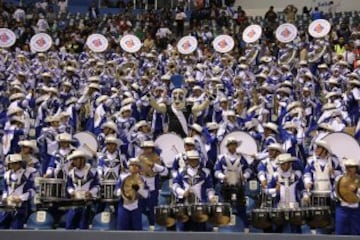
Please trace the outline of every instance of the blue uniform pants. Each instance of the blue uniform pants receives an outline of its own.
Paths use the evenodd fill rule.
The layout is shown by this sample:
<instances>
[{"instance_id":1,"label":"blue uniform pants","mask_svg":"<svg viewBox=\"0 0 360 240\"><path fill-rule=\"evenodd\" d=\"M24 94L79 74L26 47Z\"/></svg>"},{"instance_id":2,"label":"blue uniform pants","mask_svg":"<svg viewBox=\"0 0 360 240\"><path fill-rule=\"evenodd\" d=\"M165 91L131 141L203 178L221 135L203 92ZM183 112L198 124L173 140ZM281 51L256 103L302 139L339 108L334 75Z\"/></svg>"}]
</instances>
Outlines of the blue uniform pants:
<instances>
[{"instance_id":1,"label":"blue uniform pants","mask_svg":"<svg viewBox=\"0 0 360 240\"><path fill-rule=\"evenodd\" d=\"M147 215L148 216L149 224L150 225L152 226L155 225L155 206L159 205L158 204L158 198L159 192L158 190L154 190L149 193L149 197L145 199L144 199L143 203L144 205L143 209L143 213Z\"/></svg>"},{"instance_id":2,"label":"blue uniform pants","mask_svg":"<svg viewBox=\"0 0 360 240\"><path fill-rule=\"evenodd\" d=\"M23 229L26 217L25 212L21 211L17 211L19 212L1 212L0 215L0 229Z\"/></svg>"},{"instance_id":3,"label":"blue uniform pants","mask_svg":"<svg viewBox=\"0 0 360 240\"><path fill-rule=\"evenodd\" d=\"M90 212L90 208L88 207L84 208L78 208L69 210L67 214L66 223L66 229L78 229L76 228L83 229L88 229L89 225Z\"/></svg>"},{"instance_id":4,"label":"blue uniform pants","mask_svg":"<svg viewBox=\"0 0 360 240\"><path fill-rule=\"evenodd\" d=\"M339 235L360 235L360 207L354 208L339 206L338 207L337 205L335 214L336 234Z\"/></svg>"},{"instance_id":5,"label":"blue uniform pants","mask_svg":"<svg viewBox=\"0 0 360 240\"><path fill-rule=\"evenodd\" d=\"M140 207L131 211L124 208L122 204L119 204L118 209L118 213L117 222L118 230L142 230L142 215Z\"/></svg>"}]
</instances>

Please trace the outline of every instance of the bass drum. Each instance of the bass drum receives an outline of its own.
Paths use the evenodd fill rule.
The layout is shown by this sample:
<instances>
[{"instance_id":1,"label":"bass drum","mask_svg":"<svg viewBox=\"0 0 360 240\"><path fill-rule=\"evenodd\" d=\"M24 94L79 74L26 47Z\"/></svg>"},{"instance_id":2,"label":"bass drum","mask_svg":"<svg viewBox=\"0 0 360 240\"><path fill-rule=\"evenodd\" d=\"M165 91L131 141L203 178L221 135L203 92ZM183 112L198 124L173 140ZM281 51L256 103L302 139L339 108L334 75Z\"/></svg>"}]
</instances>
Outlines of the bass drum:
<instances>
[{"instance_id":1,"label":"bass drum","mask_svg":"<svg viewBox=\"0 0 360 240\"><path fill-rule=\"evenodd\" d=\"M343 162L343 158L359 159L360 157L360 146L356 139L349 135L349 134L341 132L335 132L337 133L332 133L326 136L321 140L323 140L329 144L332 152L334 154L338 157L342 167L343 167L344 170Z\"/></svg>"},{"instance_id":2,"label":"bass drum","mask_svg":"<svg viewBox=\"0 0 360 240\"><path fill-rule=\"evenodd\" d=\"M94 134L93 134L89 132L85 131L83 132L79 132L74 135L74 138L78 140L79 142L79 150L83 151L84 152L89 156L92 156L97 152L98 148L98 142Z\"/></svg>"},{"instance_id":3,"label":"bass drum","mask_svg":"<svg viewBox=\"0 0 360 240\"><path fill-rule=\"evenodd\" d=\"M155 145L161 150L161 154L160 155L164 162L167 168L171 168L176 154L183 153L185 152L183 139L179 136L173 133L166 133L168 134L163 134L158 137L155 141Z\"/></svg>"},{"instance_id":4,"label":"bass drum","mask_svg":"<svg viewBox=\"0 0 360 240\"><path fill-rule=\"evenodd\" d=\"M237 152L243 154L248 163L250 164L253 162L253 158L249 156L259 153L258 152L258 148L256 140L250 135L248 133L240 131L235 131L226 135L222 141L220 145L220 154L224 154L228 153L226 145L228 139L230 138L234 138L238 140L240 144L239 145L237 149Z\"/></svg>"}]
</instances>

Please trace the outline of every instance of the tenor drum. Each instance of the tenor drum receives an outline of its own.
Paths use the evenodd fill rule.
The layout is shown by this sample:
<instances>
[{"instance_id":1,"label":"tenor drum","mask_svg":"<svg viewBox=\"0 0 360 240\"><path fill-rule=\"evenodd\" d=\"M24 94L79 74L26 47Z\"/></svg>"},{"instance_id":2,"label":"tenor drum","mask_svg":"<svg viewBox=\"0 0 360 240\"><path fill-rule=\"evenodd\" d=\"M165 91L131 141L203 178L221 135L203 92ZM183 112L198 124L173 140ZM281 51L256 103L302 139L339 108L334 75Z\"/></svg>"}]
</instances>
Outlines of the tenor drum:
<instances>
[{"instance_id":1,"label":"tenor drum","mask_svg":"<svg viewBox=\"0 0 360 240\"><path fill-rule=\"evenodd\" d=\"M158 225L168 227L175 225L176 221L175 217L174 210L171 206L166 205L162 205L162 206L155 207L155 220Z\"/></svg>"},{"instance_id":2,"label":"tenor drum","mask_svg":"<svg viewBox=\"0 0 360 240\"><path fill-rule=\"evenodd\" d=\"M271 217L271 209L253 209L251 215L251 219L252 225L256 228L260 229L264 229L268 228L272 226Z\"/></svg>"},{"instance_id":3,"label":"tenor drum","mask_svg":"<svg viewBox=\"0 0 360 240\"><path fill-rule=\"evenodd\" d=\"M35 179L36 186L37 184L39 188L39 199L42 201L60 201L64 199L65 199L65 180L61 179L49 178L43 178L39 177Z\"/></svg>"},{"instance_id":4,"label":"tenor drum","mask_svg":"<svg viewBox=\"0 0 360 240\"><path fill-rule=\"evenodd\" d=\"M79 142L79 146L78 148L84 152L89 156L93 156L97 151L98 147L98 142L94 134L93 134L89 132L85 131L83 132L79 132L75 134L74 133L74 138L78 140Z\"/></svg>"},{"instance_id":5,"label":"tenor drum","mask_svg":"<svg viewBox=\"0 0 360 240\"><path fill-rule=\"evenodd\" d=\"M306 219L306 211L304 209L296 208L294 209L289 209L288 213L289 223L293 225L300 226L304 224Z\"/></svg>"},{"instance_id":6,"label":"tenor drum","mask_svg":"<svg viewBox=\"0 0 360 240\"><path fill-rule=\"evenodd\" d=\"M189 219L189 206L184 204L177 204L177 205L173 207L174 211L174 214L177 220L183 223L188 221Z\"/></svg>"},{"instance_id":7,"label":"tenor drum","mask_svg":"<svg viewBox=\"0 0 360 240\"><path fill-rule=\"evenodd\" d=\"M101 188L101 197L100 201L105 202L114 202L118 201L118 199L115 195L115 189L117 182L116 180L103 180L100 182Z\"/></svg>"},{"instance_id":8,"label":"tenor drum","mask_svg":"<svg viewBox=\"0 0 360 240\"><path fill-rule=\"evenodd\" d=\"M331 220L330 208L328 207L323 206L319 206L317 207L313 207L307 208L306 221L307 225L308 225L312 228L323 228L330 225Z\"/></svg>"},{"instance_id":9,"label":"tenor drum","mask_svg":"<svg viewBox=\"0 0 360 240\"><path fill-rule=\"evenodd\" d=\"M198 223L203 223L209 221L210 207L208 204L204 203L198 203L190 206L190 212L191 220Z\"/></svg>"},{"instance_id":10,"label":"tenor drum","mask_svg":"<svg viewBox=\"0 0 360 240\"><path fill-rule=\"evenodd\" d=\"M231 208L230 204L226 203L216 203L210 205L210 222L214 224L216 226L222 226L227 225L230 223L231 219Z\"/></svg>"},{"instance_id":11,"label":"tenor drum","mask_svg":"<svg viewBox=\"0 0 360 240\"><path fill-rule=\"evenodd\" d=\"M166 133L168 134L163 134L158 137L155 141L156 146L161 149L161 153L160 155L164 162L167 168L171 168L173 164L174 158L176 154L185 152L183 139L179 136L173 133Z\"/></svg>"},{"instance_id":12,"label":"tenor drum","mask_svg":"<svg viewBox=\"0 0 360 240\"><path fill-rule=\"evenodd\" d=\"M312 191L311 198L311 202L312 206L318 206L329 207L331 204L330 191Z\"/></svg>"},{"instance_id":13,"label":"tenor drum","mask_svg":"<svg viewBox=\"0 0 360 240\"><path fill-rule=\"evenodd\" d=\"M285 214L284 210L280 209L272 209L270 215L271 221L276 225L280 226L284 225L285 221Z\"/></svg>"}]
</instances>

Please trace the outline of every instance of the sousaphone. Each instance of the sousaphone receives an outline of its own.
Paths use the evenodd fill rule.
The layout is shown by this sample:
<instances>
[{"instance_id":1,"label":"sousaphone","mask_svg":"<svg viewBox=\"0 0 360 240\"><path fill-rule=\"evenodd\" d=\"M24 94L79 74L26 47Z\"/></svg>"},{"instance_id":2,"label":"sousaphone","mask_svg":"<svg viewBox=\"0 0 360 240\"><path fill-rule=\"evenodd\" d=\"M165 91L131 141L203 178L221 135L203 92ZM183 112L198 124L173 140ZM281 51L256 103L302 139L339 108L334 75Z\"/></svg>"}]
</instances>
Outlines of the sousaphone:
<instances>
[{"instance_id":1,"label":"sousaphone","mask_svg":"<svg viewBox=\"0 0 360 240\"><path fill-rule=\"evenodd\" d=\"M279 42L283 43L288 44L294 41L297 36L298 31L295 25L288 23L284 23L286 24L282 24L277 28L276 33L276 37ZM288 65L294 62L296 56L297 50L295 47L290 46L288 47L287 48L287 53L280 57L278 61L279 65Z\"/></svg>"}]
</instances>

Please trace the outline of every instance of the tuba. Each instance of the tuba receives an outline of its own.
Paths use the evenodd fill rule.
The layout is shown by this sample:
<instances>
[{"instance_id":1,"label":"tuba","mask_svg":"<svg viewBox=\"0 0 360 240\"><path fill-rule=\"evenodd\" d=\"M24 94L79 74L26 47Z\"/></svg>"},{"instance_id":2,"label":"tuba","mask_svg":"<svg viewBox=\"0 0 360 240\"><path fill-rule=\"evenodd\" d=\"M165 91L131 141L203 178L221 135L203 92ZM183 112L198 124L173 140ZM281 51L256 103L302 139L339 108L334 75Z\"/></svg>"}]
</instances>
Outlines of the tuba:
<instances>
[{"instance_id":1,"label":"tuba","mask_svg":"<svg viewBox=\"0 0 360 240\"><path fill-rule=\"evenodd\" d=\"M350 189L350 186L355 184L359 189L360 187L360 176L358 175L354 178L352 178L346 175L343 175L336 184L335 190L338 197L341 201L352 204L358 203L360 202L360 198Z\"/></svg>"},{"instance_id":2,"label":"tuba","mask_svg":"<svg viewBox=\"0 0 360 240\"><path fill-rule=\"evenodd\" d=\"M321 45L317 43L316 44L315 50L309 53L308 54L308 62L311 63L317 62L317 61L323 57L326 52L327 48L326 44Z\"/></svg>"},{"instance_id":3,"label":"tuba","mask_svg":"<svg viewBox=\"0 0 360 240\"><path fill-rule=\"evenodd\" d=\"M297 51L296 48L292 47L287 47L288 51L284 55L279 58L278 63L280 65L289 65L293 63L296 56Z\"/></svg>"},{"instance_id":4,"label":"tuba","mask_svg":"<svg viewBox=\"0 0 360 240\"><path fill-rule=\"evenodd\" d=\"M137 174L132 174L128 176L127 176L122 183L121 190L121 196L126 202L131 203L138 199L137 191L133 189L133 186L136 185L140 187L141 186L144 184L142 180L141 175Z\"/></svg>"},{"instance_id":5,"label":"tuba","mask_svg":"<svg viewBox=\"0 0 360 240\"><path fill-rule=\"evenodd\" d=\"M259 53L259 49L255 46L251 46L251 44L245 51L245 56L247 60L247 64L250 65L252 65L255 61Z\"/></svg>"},{"instance_id":6,"label":"tuba","mask_svg":"<svg viewBox=\"0 0 360 240\"><path fill-rule=\"evenodd\" d=\"M160 165L161 163L161 161L159 155L155 153L154 153L149 156L146 156L142 154L139 156L139 160L141 164L143 175L147 177L152 177L156 176L156 174L152 169L155 163Z\"/></svg>"}]
</instances>

